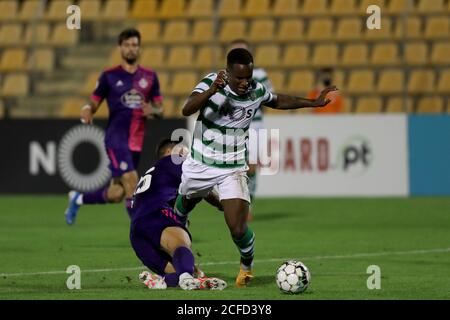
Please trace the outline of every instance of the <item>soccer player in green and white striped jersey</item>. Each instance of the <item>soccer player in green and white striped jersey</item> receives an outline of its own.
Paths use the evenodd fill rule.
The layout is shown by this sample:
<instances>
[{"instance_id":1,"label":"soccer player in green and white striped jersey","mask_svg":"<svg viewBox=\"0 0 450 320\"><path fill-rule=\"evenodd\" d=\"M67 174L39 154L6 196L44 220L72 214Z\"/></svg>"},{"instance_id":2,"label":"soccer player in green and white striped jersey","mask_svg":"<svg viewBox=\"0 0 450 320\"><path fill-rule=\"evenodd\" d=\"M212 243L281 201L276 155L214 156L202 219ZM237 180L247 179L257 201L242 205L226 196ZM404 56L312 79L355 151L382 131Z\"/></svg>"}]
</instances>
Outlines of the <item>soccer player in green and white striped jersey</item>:
<instances>
[{"instance_id":1,"label":"soccer player in green and white striped jersey","mask_svg":"<svg viewBox=\"0 0 450 320\"><path fill-rule=\"evenodd\" d=\"M253 277L252 269L253 265L255 234L247 225L250 199L247 182L246 139L252 118L262 105L276 109L294 109L308 107L323 107L331 101L326 98L327 93L337 90L334 86L323 90L318 98L314 100L279 94L272 94L262 84L253 81L253 58L250 52L240 47L229 52L227 56L227 69L207 75L195 88L185 103L182 111L184 116L189 116L199 111L190 154L183 164L183 173L178 196L175 203L175 211L182 221L186 221L187 215L203 197L213 190L216 186L226 222L234 242L239 250L241 266L236 282L236 287L245 287Z\"/></svg>"},{"instance_id":2,"label":"soccer player in green and white striped jersey","mask_svg":"<svg viewBox=\"0 0 450 320\"><path fill-rule=\"evenodd\" d=\"M248 163L249 168L247 172L249 189L251 201L253 204L257 186L257 175L258 163ZM253 71L253 80L262 84L269 92L274 93L274 88L265 69L256 66ZM260 146L267 143L267 141L263 141L258 134L254 139L249 139L247 143L248 152L251 158L256 159L258 158L258 146ZM264 129L263 118L263 112L262 108L258 108L251 122L250 129L254 129L253 133L258 133L260 129ZM236 39L231 42L228 49L228 52L237 48L243 48L251 52L249 43L243 39ZM251 206L250 207L248 218L250 222L253 216Z\"/></svg>"}]
</instances>

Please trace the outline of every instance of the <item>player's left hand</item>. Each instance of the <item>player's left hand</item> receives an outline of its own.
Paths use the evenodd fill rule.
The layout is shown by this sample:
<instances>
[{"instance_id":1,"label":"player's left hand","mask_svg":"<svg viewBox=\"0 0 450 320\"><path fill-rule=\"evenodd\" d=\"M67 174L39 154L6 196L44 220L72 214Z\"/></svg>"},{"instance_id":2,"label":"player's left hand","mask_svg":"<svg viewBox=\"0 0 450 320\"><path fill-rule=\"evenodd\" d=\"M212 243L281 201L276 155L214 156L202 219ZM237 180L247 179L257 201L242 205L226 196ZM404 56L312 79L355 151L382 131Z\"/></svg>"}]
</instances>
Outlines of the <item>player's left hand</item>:
<instances>
[{"instance_id":1,"label":"player's left hand","mask_svg":"<svg viewBox=\"0 0 450 320\"><path fill-rule=\"evenodd\" d=\"M326 98L327 94L331 92L336 91L338 90L336 86L329 86L322 90L319 96L315 101L315 103L317 107L321 107L326 106L329 102L330 104L331 100Z\"/></svg>"}]
</instances>

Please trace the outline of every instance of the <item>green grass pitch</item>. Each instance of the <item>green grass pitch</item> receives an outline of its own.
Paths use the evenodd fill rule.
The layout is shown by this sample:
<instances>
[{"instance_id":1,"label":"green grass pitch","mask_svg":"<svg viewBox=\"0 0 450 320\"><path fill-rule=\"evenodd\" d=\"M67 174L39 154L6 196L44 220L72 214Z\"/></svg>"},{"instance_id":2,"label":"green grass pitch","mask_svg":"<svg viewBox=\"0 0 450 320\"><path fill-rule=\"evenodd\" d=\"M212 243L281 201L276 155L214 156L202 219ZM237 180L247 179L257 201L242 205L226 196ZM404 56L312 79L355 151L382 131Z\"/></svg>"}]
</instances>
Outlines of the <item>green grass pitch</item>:
<instances>
[{"instance_id":1,"label":"green grass pitch","mask_svg":"<svg viewBox=\"0 0 450 320\"><path fill-rule=\"evenodd\" d=\"M129 221L123 205L87 206L81 208L76 225L66 226L63 215L66 205L66 196L0 196L0 299L232 299L236 300L265 299L450 299L450 197L401 199L393 198L371 199L257 199L254 208L254 220L251 225L256 234L255 279L248 288L240 289L234 288L234 279L238 271L238 253L231 240L222 215L206 204L199 205L191 215L194 255L207 274L225 279L229 287L220 292L208 291L185 292L180 289L148 290L137 279L139 272L144 269L132 250L128 238ZM306 293L296 295L282 294L276 286L274 278L277 267L287 258L298 259L311 269L312 281ZM70 265L78 265L81 269L81 290L67 290L66 283L68 276L64 271ZM367 285L367 268L372 264L381 268L381 290L368 290Z\"/></svg>"}]
</instances>

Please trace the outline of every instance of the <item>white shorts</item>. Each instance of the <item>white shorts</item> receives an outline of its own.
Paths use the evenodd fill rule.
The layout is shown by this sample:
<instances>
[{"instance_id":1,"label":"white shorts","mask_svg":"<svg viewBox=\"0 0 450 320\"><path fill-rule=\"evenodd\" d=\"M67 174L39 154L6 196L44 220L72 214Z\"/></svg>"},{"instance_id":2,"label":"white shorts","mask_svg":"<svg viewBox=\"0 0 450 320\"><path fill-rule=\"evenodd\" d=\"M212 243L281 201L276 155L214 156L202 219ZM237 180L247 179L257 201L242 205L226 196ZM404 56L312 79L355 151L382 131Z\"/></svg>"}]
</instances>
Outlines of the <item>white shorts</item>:
<instances>
[{"instance_id":1,"label":"white shorts","mask_svg":"<svg viewBox=\"0 0 450 320\"><path fill-rule=\"evenodd\" d=\"M220 200L231 199L242 199L250 203L250 198L248 186L248 178L246 174L248 168L247 166L240 168L218 168L206 165L194 160L189 155L182 165L182 180L179 189L179 193L189 198L205 197L216 185Z\"/></svg>"}]
</instances>

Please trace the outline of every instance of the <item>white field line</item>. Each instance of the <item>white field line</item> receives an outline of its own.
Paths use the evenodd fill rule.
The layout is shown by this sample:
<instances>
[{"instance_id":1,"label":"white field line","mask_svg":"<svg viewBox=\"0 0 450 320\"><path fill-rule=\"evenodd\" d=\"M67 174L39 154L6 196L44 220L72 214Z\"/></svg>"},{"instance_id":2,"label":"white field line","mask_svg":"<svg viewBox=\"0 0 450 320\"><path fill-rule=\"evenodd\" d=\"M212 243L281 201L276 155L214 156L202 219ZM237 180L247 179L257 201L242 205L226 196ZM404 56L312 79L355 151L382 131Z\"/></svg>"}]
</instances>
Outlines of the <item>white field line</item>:
<instances>
[{"instance_id":1,"label":"white field line","mask_svg":"<svg viewBox=\"0 0 450 320\"><path fill-rule=\"evenodd\" d=\"M438 248L436 249L413 250L409 251L392 251L369 253L360 253L344 255L313 256L311 257L301 257L302 261L329 259L346 259L366 257L373 257L393 255L411 255L418 254L441 253L450 252L450 248ZM19 273L0 273L0 277L16 277L25 276L48 275L66 274L66 271L47 271L45 272ZM126 271L141 270L146 269L144 265L139 267L116 268L102 269L93 269L81 270L82 273L94 273L109 272ZM206 262L199 265L203 266L226 265L238 264L237 260L233 261ZM290 260L295 258L273 258L271 259L267 259L255 260L255 263L277 262Z\"/></svg>"}]
</instances>

